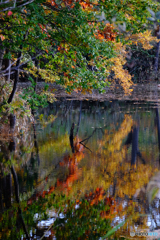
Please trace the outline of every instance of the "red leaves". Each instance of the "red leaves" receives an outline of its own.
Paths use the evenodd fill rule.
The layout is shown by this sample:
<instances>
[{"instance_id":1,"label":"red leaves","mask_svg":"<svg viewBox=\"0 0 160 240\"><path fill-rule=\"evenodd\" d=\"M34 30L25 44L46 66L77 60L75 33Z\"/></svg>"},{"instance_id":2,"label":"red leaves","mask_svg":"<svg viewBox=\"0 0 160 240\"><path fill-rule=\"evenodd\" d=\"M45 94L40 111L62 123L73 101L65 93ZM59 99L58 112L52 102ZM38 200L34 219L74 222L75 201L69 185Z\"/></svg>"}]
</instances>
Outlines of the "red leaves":
<instances>
[{"instance_id":1,"label":"red leaves","mask_svg":"<svg viewBox=\"0 0 160 240\"><path fill-rule=\"evenodd\" d=\"M10 16L14 13L12 11L8 11L7 15Z\"/></svg>"},{"instance_id":2,"label":"red leaves","mask_svg":"<svg viewBox=\"0 0 160 240\"><path fill-rule=\"evenodd\" d=\"M64 71L64 76L68 77L68 74L65 72Z\"/></svg>"},{"instance_id":3,"label":"red leaves","mask_svg":"<svg viewBox=\"0 0 160 240\"><path fill-rule=\"evenodd\" d=\"M106 197L104 201L105 201L105 204L111 206L112 205L114 200L112 200L114 199L110 197Z\"/></svg>"}]
</instances>

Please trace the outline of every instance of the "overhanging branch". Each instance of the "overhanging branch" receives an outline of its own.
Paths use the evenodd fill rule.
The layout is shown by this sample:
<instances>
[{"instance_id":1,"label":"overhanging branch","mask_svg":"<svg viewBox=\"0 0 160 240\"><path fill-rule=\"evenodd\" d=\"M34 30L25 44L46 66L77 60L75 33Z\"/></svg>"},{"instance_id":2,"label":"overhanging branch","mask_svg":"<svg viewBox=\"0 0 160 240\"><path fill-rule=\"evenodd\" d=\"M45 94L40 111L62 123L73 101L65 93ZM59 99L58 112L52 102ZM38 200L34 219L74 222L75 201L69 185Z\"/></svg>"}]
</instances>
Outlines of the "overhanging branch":
<instances>
[{"instance_id":1,"label":"overhanging branch","mask_svg":"<svg viewBox=\"0 0 160 240\"><path fill-rule=\"evenodd\" d=\"M33 2L34 2L34 0L30 0L26 1L22 0L22 1L13 0L12 2L8 0L4 1L1 0L0 5L1 8L1 5L5 6L3 5L13 4L13 6L4 7L1 9L0 10L0 12L8 11L11 10L15 10L13 9L23 7L25 6Z\"/></svg>"}]
</instances>

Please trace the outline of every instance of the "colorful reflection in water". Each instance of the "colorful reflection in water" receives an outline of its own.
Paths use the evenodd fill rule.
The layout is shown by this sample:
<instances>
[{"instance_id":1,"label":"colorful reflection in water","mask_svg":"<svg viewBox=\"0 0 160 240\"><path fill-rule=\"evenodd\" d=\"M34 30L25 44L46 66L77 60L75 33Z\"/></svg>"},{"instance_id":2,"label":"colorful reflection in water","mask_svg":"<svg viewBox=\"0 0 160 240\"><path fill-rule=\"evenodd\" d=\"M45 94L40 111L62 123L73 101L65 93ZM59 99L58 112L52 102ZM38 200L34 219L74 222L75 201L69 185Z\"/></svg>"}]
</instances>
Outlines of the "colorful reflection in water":
<instances>
[{"instance_id":1,"label":"colorful reflection in water","mask_svg":"<svg viewBox=\"0 0 160 240\"><path fill-rule=\"evenodd\" d=\"M103 239L103 235L107 237L111 234L112 239L122 239L130 237L130 233L142 230L149 231L156 231L159 237L160 219L160 210L159 206L160 200L160 174L159 170L160 164L160 132L159 107L156 103L112 101L108 102L74 101L58 101L46 108L35 113L35 121L31 123L26 132L21 132L9 138L0 137L1 150L0 151L1 167L0 190L0 217L1 239L27 239L27 237L31 239ZM115 231L109 231L117 225L122 227Z\"/></svg>"}]
</instances>

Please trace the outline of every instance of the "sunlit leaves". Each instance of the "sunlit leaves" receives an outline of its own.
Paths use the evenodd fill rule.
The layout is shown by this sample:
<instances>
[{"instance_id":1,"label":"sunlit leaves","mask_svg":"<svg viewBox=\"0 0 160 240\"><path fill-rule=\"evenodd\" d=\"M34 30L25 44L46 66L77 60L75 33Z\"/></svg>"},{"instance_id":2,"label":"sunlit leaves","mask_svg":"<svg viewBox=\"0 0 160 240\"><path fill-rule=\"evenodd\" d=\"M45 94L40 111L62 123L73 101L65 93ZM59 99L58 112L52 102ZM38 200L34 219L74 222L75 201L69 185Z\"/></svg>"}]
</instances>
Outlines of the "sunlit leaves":
<instances>
[{"instance_id":1,"label":"sunlit leaves","mask_svg":"<svg viewBox=\"0 0 160 240\"><path fill-rule=\"evenodd\" d=\"M143 33L139 32L141 33L134 34L129 37L126 38L126 40L130 40L131 42L131 44L135 44L136 45L141 44L144 49L148 50L154 47L153 46L152 44L151 46L151 42L156 42L160 41L156 39L158 38L151 35L151 31L148 30Z\"/></svg>"}]
</instances>

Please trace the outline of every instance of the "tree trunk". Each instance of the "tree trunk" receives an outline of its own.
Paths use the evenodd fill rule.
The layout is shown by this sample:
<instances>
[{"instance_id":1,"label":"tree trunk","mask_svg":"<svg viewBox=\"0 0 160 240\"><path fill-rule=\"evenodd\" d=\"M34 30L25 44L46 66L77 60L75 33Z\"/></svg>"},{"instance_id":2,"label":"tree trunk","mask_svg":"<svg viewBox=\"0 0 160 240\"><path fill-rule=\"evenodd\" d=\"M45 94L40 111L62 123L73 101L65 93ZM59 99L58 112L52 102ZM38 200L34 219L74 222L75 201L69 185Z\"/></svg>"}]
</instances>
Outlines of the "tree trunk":
<instances>
[{"instance_id":1,"label":"tree trunk","mask_svg":"<svg viewBox=\"0 0 160 240\"><path fill-rule=\"evenodd\" d=\"M72 153L76 152L75 151L74 146L74 140L73 142L74 136L74 124L73 122L70 130L70 137L69 135L71 150L72 148Z\"/></svg>"},{"instance_id":2,"label":"tree trunk","mask_svg":"<svg viewBox=\"0 0 160 240\"><path fill-rule=\"evenodd\" d=\"M17 89L17 85L19 80L19 71L18 66L19 66L22 54L22 52L19 52L17 61L16 65L17 69L15 71L15 78L12 91L9 97L8 102L9 103L11 103L15 94Z\"/></svg>"},{"instance_id":3,"label":"tree trunk","mask_svg":"<svg viewBox=\"0 0 160 240\"><path fill-rule=\"evenodd\" d=\"M134 127L132 137L132 148L131 161L131 165L135 165L136 161L136 157L138 150L138 140L139 128L138 127Z\"/></svg>"},{"instance_id":4,"label":"tree trunk","mask_svg":"<svg viewBox=\"0 0 160 240\"><path fill-rule=\"evenodd\" d=\"M155 109L156 113L156 116L155 121L157 129L158 136L158 140L159 154L159 167L160 165L160 125L159 112L158 108Z\"/></svg>"},{"instance_id":5,"label":"tree trunk","mask_svg":"<svg viewBox=\"0 0 160 240\"><path fill-rule=\"evenodd\" d=\"M17 89L17 85L19 80L19 67L22 55L22 51L20 51L18 54L17 63L16 63L15 78L14 83L12 91L8 100L8 103L11 103L15 94ZM28 32L26 32L26 34L24 36L24 42L28 34ZM22 50L23 46L21 44L20 49L21 50Z\"/></svg>"},{"instance_id":6,"label":"tree trunk","mask_svg":"<svg viewBox=\"0 0 160 240\"><path fill-rule=\"evenodd\" d=\"M19 188L18 179L17 175L13 166L11 166L11 172L13 176L14 181L14 185L15 193L16 201L19 205L18 208L18 212L20 217L21 223L23 227L25 233L28 240L30 239L29 236L24 220L22 216L22 211L20 207L19 191Z\"/></svg>"},{"instance_id":7,"label":"tree trunk","mask_svg":"<svg viewBox=\"0 0 160 240\"><path fill-rule=\"evenodd\" d=\"M2 68L3 58L5 50L6 49L0 49L0 71Z\"/></svg>"},{"instance_id":8,"label":"tree trunk","mask_svg":"<svg viewBox=\"0 0 160 240\"><path fill-rule=\"evenodd\" d=\"M155 109L156 113L156 123L158 135L158 141L159 153L160 151L160 123L159 116L159 112L158 108Z\"/></svg>"}]
</instances>

